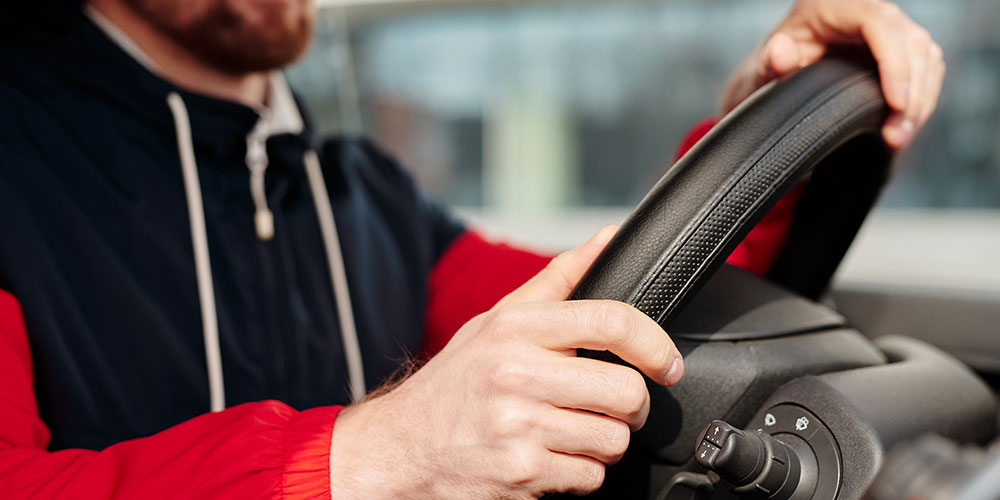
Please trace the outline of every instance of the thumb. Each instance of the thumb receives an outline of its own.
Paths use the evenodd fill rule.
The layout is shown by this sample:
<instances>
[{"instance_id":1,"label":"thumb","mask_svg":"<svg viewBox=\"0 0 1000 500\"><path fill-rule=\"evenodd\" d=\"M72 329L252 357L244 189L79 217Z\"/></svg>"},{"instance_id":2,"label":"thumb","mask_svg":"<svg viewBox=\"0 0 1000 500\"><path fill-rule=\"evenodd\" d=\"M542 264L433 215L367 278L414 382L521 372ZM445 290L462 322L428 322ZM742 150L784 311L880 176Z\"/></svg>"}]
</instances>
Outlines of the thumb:
<instances>
[{"instance_id":1,"label":"thumb","mask_svg":"<svg viewBox=\"0 0 1000 500\"><path fill-rule=\"evenodd\" d=\"M528 302L542 302L559 301L567 299L583 275L618 230L618 225L610 225L603 228L586 242L575 249L563 253L556 257L541 271L520 287L503 298L497 305Z\"/></svg>"},{"instance_id":2,"label":"thumb","mask_svg":"<svg viewBox=\"0 0 1000 500\"><path fill-rule=\"evenodd\" d=\"M783 32L777 32L767 41L764 57L764 62L765 66L762 77L767 80L777 76L786 74L802 66L802 56L797 43L791 36Z\"/></svg>"},{"instance_id":3,"label":"thumb","mask_svg":"<svg viewBox=\"0 0 1000 500\"><path fill-rule=\"evenodd\" d=\"M728 83L721 102L721 111L726 114L754 92L770 81L804 65L803 51L798 42L786 31L776 31L759 46L754 51L740 66Z\"/></svg>"}]
</instances>

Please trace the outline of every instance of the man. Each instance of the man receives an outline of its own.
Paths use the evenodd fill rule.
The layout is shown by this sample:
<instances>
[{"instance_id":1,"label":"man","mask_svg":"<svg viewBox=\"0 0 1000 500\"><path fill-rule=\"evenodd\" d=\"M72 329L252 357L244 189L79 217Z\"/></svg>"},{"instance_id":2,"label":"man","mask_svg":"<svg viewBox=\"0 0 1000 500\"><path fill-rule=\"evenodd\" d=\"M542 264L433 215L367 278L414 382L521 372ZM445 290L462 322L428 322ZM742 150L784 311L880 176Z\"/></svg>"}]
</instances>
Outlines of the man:
<instances>
[{"instance_id":1,"label":"man","mask_svg":"<svg viewBox=\"0 0 1000 500\"><path fill-rule=\"evenodd\" d=\"M631 368L574 356L577 348L610 349L658 383L674 384L683 376L683 361L667 335L650 319L622 303L563 300L615 230L609 227L580 247L551 260L484 241L424 198L396 164L368 142L342 138L319 142L277 70L295 60L307 45L314 12L309 0L90 0L86 5L52 7L29 29L6 28L0 82L0 364L0 497L85 498L523 498L551 491L587 492L596 489L646 417L650 403L641 375ZM817 60L831 44L868 44L879 63L885 94L895 112L884 126L884 137L893 148L905 146L934 109L944 70L939 47L895 6L878 0L801 0L736 74L723 100L729 109L765 81ZM384 383L402 359L422 348L425 355L445 347L411 376L362 400L367 391Z\"/></svg>"}]
</instances>

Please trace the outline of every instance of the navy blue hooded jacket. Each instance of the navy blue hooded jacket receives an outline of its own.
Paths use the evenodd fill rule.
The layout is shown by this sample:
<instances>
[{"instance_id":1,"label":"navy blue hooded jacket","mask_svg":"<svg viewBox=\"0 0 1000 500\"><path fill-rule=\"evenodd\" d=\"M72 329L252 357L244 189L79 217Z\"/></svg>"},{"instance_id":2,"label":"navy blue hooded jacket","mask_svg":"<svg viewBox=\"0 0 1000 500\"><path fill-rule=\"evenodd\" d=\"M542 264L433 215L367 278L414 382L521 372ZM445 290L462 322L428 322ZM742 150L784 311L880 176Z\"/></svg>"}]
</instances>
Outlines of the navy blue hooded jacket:
<instances>
[{"instance_id":1,"label":"navy blue hooded jacket","mask_svg":"<svg viewBox=\"0 0 1000 500\"><path fill-rule=\"evenodd\" d=\"M177 92L188 110L204 206L228 406L274 398L298 409L349 402L338 320L316 211L304 170L303 154L311 148L318 153L338 227L368 387L377 386L408 354L418 351L424 323L428 274L443 251L464 228L418 192L410 178L395 162L365 140L316 140L308 123L303 134L275 136L267 141L266 198L274 217L274 239L263 242L255 236L245 140L260 116L251 108L189 92L151 74L79 12L70 12L41 29L9 36L0 55L0 237L0 288L20 301L30 344L39 414L51 431L49 449L98 448L153 433L209 411L206 361L189 218L176 135L179 125L168 108L167 95Z\"/></svg>"}]
</instances>

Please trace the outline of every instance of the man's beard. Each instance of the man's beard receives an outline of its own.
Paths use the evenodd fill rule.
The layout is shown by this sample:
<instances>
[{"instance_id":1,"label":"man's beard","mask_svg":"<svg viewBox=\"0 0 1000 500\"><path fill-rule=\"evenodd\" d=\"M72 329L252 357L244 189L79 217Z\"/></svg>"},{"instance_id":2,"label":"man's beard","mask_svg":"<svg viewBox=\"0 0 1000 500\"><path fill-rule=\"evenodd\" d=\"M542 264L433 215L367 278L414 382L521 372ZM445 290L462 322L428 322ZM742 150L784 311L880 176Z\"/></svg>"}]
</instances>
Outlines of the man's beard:
<instances>
[{"instance_id":1,"label":"man's beard","mask_svg":"<svg viewBox=\"0 0 1000 500\"><path fill-rule=\"evenodd\" d=\"M137 13L203 62L220 71L233 75L267 71L281 68L293 62L303 53L311 38L314 16L310 1L298 5L297 15L290 14L296 7L282 2L261 2L255 6L259 10L256 23L251 23L225 0L211 0L195 15L179 12L194 2L172 0L125 0ZM186 15L191 19L182 19Z\"/></svg>"}]
</instances>

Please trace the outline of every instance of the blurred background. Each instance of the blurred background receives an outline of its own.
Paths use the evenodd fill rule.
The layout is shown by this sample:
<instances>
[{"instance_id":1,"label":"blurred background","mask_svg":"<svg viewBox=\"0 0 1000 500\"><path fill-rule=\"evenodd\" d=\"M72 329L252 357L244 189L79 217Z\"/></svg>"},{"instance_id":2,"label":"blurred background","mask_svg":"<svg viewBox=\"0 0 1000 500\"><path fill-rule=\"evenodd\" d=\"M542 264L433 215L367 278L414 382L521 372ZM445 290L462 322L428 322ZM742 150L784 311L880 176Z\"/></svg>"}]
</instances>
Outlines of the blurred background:
<instances>
[{"instance_id":1,"label":"blurred background","mask_svg":"<svg viewBox=\"0 0 1000 500\"><path fill-rule=\"evenodd\" d=\"M578 245L604 224L620 222L673 160L678 141L697 120L714 114L726 77L768 34L791 4L790 0L638 0L613 2L590 0L320 0L317 37L307 56L288 73L324 133L368 134L405 164L425 190L490 235L544 251L557 251ZM995 0L899 0L907 14L928 29L945 50L948 74L938 111L913 146L900 157L898 173L841 269L838 288L856 291L896 289L937 296L989 297L992 305L1000 304L1000 34L1000 4Z\"/></svg>"}]
</instances>

